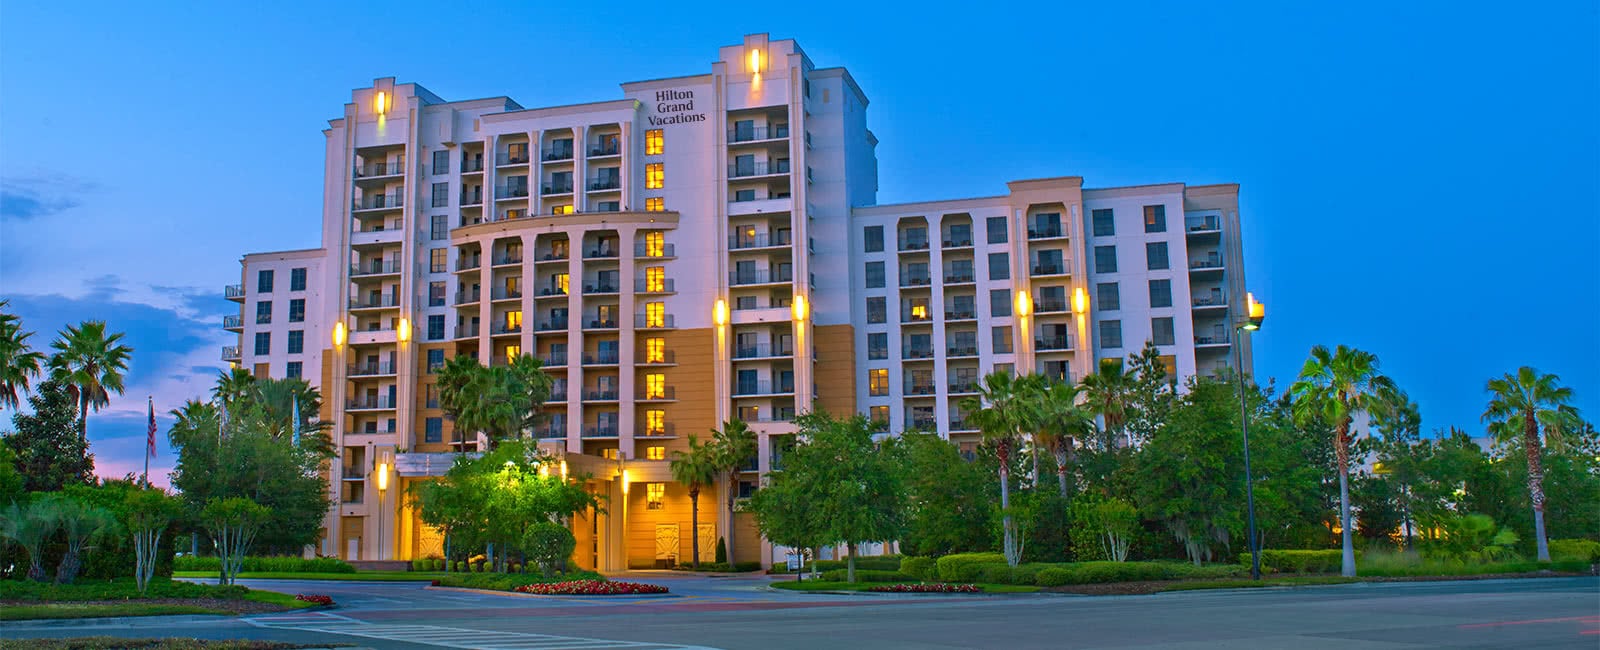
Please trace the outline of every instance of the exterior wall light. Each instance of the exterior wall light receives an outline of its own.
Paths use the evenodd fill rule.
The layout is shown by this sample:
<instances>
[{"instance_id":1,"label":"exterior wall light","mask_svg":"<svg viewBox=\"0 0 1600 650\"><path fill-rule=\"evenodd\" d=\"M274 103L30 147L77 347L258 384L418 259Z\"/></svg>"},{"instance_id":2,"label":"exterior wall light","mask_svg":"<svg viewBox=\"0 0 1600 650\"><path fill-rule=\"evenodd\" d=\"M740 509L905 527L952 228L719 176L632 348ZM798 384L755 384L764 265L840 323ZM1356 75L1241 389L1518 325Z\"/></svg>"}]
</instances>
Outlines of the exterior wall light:
<instances>
[{"instance_id":1,"label":"exterior wall light","mask_svg":"<svg viewBox=\"0 0 1600 650\"><path fill-rule=\"evenodd\" d=\"M752 49L748 52L748 71L752 73L758 73L762 71L762 57L760 49Z\"/></svg>"},{"instance_id":2,"label":"exterior wall light","mask_svg":"<svg viewBox=\"0 0 1600 650\"><path fill-rule=\"evenodd\" d=\"M397 340L401 342L409 341L411 333L411 327L408 319L403 317L397 322L396 332Z\"/></svg>"},{"instance_id":3,"label":"exterior wall light","mask_svg":"<svg viewBox=\"0 0 1600 650\"><path fill-rule=\"evenodd\" d=\"M386 114L388 107L388 97L385 91L378 91L374 98L374 104L373 108L375 113L381 115Z\"/></svg>"},{"instance_id":4,"label":"exterior wall light","mask_svg":"<svg viewBox=\"0 0 1600 650\"><path fill-rule=\"evenodd\" d=\"M1089 302L1086 291L1081 287L1075 288L1073 299L1073 308L1075 313L1080 314L1088 314Z\"/></svg>"},{"instance_id":5,"label":"exterior wall light","mask_svg":"<svg viewBox=\"0 0 1600 650\"><path fill-rule=\"evenodd\" d=\"M1031 295L1026 291L1022 291L1017 294L1015 300L1015 310L1018 317L1026 317L1031 314L1032 304Z\"/></svg>"},{"instance_id":6,"label":"exterior wall light","mask_svg":"<svg viewBox=\"0 0 1600 650\"><path fill-rule=\"evenodd\" d=\"M792 314L794 321L798 322L805 321L808 315L808 303L804 295L795 295L791 307Z\"/></svg>"},{"instance_id":7,"label":"exterior wall light","mask_svg":"<svg viewBox=\"0 0 1600 650\"><path fill-rule=\"evenodd\" d=\"M387 462L379 462L377 469L377 487L380 492L388 490L388 472L389 466Z\"/></svg>"},{"instance_id":8,"label":"exterior wall light","mask_svg":"<svg viewBox=\"0 0 1600 650\"><path fill-rule=\"evenodd\" d=\"M332 344L335 349L341 348L346 340L346 328L345 324L342 320L335 323L332 332Z\"/></svg>"},{"instance_id":9,"label":"exterior wall light","mask_svg":"<svg viewBox=\"0 0 1600 650\"><path fill-rule=\"evenodd\" d=\"M728 321L728 311L726 301L720 298L714 303L713 312L713 320L715 325L719 326L726 325Z\"/></svg>"}]
</instances>

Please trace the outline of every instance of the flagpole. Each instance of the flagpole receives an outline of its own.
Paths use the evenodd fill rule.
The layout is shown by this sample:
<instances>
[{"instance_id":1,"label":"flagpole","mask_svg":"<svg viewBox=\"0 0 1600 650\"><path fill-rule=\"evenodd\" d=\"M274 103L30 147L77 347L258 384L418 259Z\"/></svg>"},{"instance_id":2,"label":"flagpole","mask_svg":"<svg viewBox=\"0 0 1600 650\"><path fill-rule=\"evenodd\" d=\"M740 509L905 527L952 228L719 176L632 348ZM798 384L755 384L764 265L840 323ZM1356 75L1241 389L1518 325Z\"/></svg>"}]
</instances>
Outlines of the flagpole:
<instances>
[{"instance_id":1,"label":"flagpole","mask_svg":"<svg viewBox=\"0 0 1600 650\"><path fill-rule=\"evenodd\" d=\"M150 458L154 451L154 443L155 423L153 409L153 396L147 396L147 402L149 409L149 418L150 418L148 435L147 452L144 456L144 463L143 482L145 488L149 488L150 484L148 478L149 462Z\"/></svg>"}]
</instances>

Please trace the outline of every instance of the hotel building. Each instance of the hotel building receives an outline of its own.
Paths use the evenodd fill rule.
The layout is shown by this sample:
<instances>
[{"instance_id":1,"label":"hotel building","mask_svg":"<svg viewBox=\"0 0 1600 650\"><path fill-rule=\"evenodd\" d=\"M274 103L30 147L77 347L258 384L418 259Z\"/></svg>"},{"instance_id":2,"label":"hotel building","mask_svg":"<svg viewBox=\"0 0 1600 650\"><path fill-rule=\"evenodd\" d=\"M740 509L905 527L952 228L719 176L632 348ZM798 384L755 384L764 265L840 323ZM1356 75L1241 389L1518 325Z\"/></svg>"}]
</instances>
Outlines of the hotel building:
<instances>
[{"instance_id":1,"label":"hotel building","mask_svg":"<svg viewBox=\"0 0 1600 650\"><path fill-rule=\"evenodd\" d=\"M223 322L241 338L222 358L261 376L305 378L320 388L341 455L331 468L332 500L319 553L361 560L422 558L442 552L440 536L419 522L403 495L408 483L442 475L457 453L479 449L486 441L457 434L439 407L436 370L451 356L467 355L496 365L524 352L541 358L556 387L532 436L609 503L607 514L575 520L578 565L612 571L688 560L691 534L709 561L718 537L731 536L738 561L783 559L742 513L729 523L720 512L726 489L746 495L780 463L800 412L866 413L892 430L934 430L970 450L978 436L957 405L983 374L999 368L1079 379L1102 357L1123 357L1154 340L1179 376L1215 373L1234 359L1231 319L1244 294L1236 185L1085 188L1080 176L1018 181L994 197L877 205L876 139L866 124L867 97L845 68L817 68L796 43L759 34L721 49L709 72L623 84L619 100L528 109L505 97L452 102L389 77L356 91L326 134L322 247L244 256L241 284L225 289L242 313ZM671 453L733 417L759 433L759 455L739 482L702 493L699 530L690 530L689 497L667 471ZM1250 368L1249 347L1236 352Z\"/></svg>"}]
</instances>

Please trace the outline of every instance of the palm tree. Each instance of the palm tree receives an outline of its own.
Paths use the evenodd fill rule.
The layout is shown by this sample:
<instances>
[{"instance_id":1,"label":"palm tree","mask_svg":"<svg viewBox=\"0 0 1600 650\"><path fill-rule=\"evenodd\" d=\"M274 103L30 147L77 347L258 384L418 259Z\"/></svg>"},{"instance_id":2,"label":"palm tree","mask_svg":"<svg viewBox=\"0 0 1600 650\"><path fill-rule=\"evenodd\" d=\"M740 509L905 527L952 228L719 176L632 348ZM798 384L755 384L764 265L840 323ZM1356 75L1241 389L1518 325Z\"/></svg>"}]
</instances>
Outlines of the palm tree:
<instances>
[{"instance_id":1,"label":"palm tree","mask_svg":"<svg viewBox=\"0 0 1600 650\"><path fill-rule=\"evenodd\" d=\"M256 379L249 371L242 368L232 368L227 372L219 374L213 388L213 397L226 406L244 397L250 393Z\"/></svg>"},{"instance_id":2,"label":"palm tree","mask_svg":"<svg viewBox=\"0 0 1600 650\"><path fill-rule=\"evenodd\" d=\"M1062 497L1069 496L1071 480L1070 475L1069 457L1074 441L1094 429L1093 414L1080 404L1081 388L1065 382L1051 382L1039 393L1035 405L1039 427L1043 434L1043 443L1055 456L1059 490Z\"/></svg>"},{"instance_id":3,"label":"palm tree","mask_svg":"<svg viewBox=\"0 0 1600 650\"><path fill-rule=\"evenodd\" d=\"M175 447L181 448L192 443L202 437L213 440L220 438L219 425L219 414L216 404L189 399L182 407L168 411L176 419L169 429L169 437Z\"/></svg>"},{"instance_id":4,"label":"palm tree","mask_svg":"<svg viewBox=\"0 0 1600 650\"><path fill-rule=\"evenodd\" d=\"M133 349L120 343L124 333L107 334L105 321L86 321L77 326L68 326L51 345L56 351L50 360L53 378L69 386L72 395L79 405L79 437L86 442L86 418L91 407L96 411L110 403L110 393L122 394L124 374Z\"/></svg>"},{"instance_id":5,"label":"palm tree","mask_svg":"<svg viewBox=\"0 0 1600 650\"><path fill-rule=\"evenodd\" d=\"M747 462L757 454L757 436L743 420L735 419L723 423L721 430L713 430L712 443L717 451L719 469L727 475L728 485L726 492L727 516L727 534L725 540L727 559L731 566L734 562L733 548L734 542L734 512L737 495L738 475L744 468Z\"/></svg>"},{"instance_id":6,"label":"palm tree","mask_svg":"<svg viewBox=\"0 0 1600 650\"><path fill-rule=\"evenodd\" d=\"M0 512L0 537L11 540L28 552L30 565L26 575L31 581L43 581L45 577L43 566L43 546L60 527L54 502L47 499L41 499L25 507L13 502L4 510Z\"/></svg>"},{"instance_id":7,"label":"palm tree","mask_svg":"<svg viewBox=\"0 0 1600 650\"><path fill-rule=\"evenodd\" d=\"M28 391L31 379L38 377L44 358L41 352L31 350L27 340L34 333L22 331L19 317L4 311L10 301L0 300L0 408L16 409L20 404L20 395Z\"/></svg>"},{"instance_id":8,"label":"palm tree","mask_svg":"<svg viewBox=\"0 0 1600 650\"><path fill-rule=\"evenodd\" d=\"M692 548L692 563L695 568L699 567L700 554L698 528L698 498L703 487L715 481L719 472L718 461L719 454L713 443L701 444L695 435L690 434L688 441L689 451L675 451L669 466L670 473L675 481L688 487L688 494L691 500Z\"/></svg>"},{"instance_id":9,"label":"palm tree","mask_svg":"<svg viewBox=\"0 0 1600 650\"><path fill-rule=\"evenodd\" d=\"M1010 461L1012 446L1019 435L1032 428L1032 419L1025 391L1018 388L1019 380L1009 372L997 371L984 376L978 388L978 395L964 398L961 403L961 409L972 416L984 438L995 443L999 466L1001 505L1003 517L1003 548L1008 563L1015 567L1020 561L1020 547L1013 514L1010 508Z\"/></svg>"},{"instance_id":10,"label":"palm tree","mask_svg":"<svg viewBox=\"0 0 1600 650\"><path fill-rule=\"evenodd\" d=\"M1570 388L1558 385L1559 377L1553 374L1542 374L1530 366L1522 366L1515 374L1507 373L1501 378L1488 380L1486 388L1492 397L1482 419L1499 425L1489 429L1505 442L1512 440L1519 434L1528 463L1528 488L1533 509L1538 561L1550 561L1544 521L1545 497L1543 485L1541 425L1547 441L1559 440L1562 433L1578 426L1581 421L1577 410L1572 406L1573 392Z\"/></svg>"},{"instance_id":11,"label":"palm tree","mask_svg":"<svg viewBox=\"0 0 1600 650\"><path fill-rule=\"evenodd\" d=\"M1102 419L1104 426L1101 446L1108 451L1114 445L1118 435L1122 433L1133 397L1134 378L1131 372L1125 371L1122 359L1102 359L1095 372L1082 378L1082 387L1088 408Z\"/></svg>"},{"instance_id":12,"label":"palm tree","mask_svg":"<svg viewBox=\"0 0 1600 650\"><path fill-rule=\"evenodd\" d=\"M1290 388L1295 419L1302 424L1320 422L1333 426L1333 437L1340 490L1340 519L1342 550L1342 576L1355 577L1356 571L1351 528L1348 470L1353 414L1360 411L1371 412L1382 411L1398 392L1392 380L1379 371L1377 357L1371 353L1341 345L1331 352L1324 346L1319 345L1312 348L1296 382Z\"/></svg>"}]
</instances>

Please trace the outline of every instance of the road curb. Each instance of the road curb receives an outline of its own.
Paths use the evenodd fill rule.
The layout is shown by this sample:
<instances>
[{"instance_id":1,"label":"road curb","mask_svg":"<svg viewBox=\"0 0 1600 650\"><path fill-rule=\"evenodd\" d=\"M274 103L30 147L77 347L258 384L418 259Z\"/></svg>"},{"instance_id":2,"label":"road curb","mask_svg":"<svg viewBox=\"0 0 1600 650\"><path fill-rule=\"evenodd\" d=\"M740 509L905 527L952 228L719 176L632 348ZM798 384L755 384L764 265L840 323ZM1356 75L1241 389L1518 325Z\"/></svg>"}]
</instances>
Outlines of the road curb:
<instances>
[{"instance_id":1,"label":"road curb","mask_svg":"<svg viewBox=\"0 0 1600 650\"><path fill-rule=\"evenodd\" d=\"M669 593L663 594L595 594L591 595L579 594L534 594L519 592L482 589L462 587L452 587L431 585L423 587L424 590L439 591L446 591L477 594L539 599L566 598L598 599L602 600L608 598L635 598L662 599L681 598L681 595Z\"/></svg>"}]
</instances>

